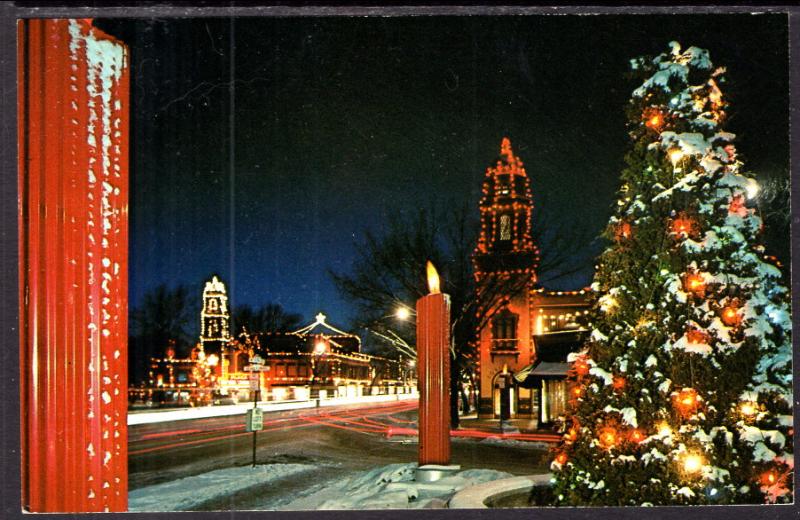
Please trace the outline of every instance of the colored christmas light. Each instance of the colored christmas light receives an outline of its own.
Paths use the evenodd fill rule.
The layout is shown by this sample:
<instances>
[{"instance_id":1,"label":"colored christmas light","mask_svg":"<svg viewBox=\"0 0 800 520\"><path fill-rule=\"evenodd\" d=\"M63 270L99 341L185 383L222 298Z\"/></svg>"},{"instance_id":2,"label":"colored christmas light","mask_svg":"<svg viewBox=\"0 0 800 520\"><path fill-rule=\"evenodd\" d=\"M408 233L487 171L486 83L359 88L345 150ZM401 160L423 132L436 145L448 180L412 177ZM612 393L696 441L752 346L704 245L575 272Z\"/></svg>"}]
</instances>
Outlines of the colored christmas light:
<instances>
[{"instance_id":1,"label":"colored christmas light","mask_svg":"<svg viewBox=\"0 0 800 520\"><path fill-rule=\"evenodd\" d=\"M684 286L686 291L694 294L698 296L703 296L705 292L706 286L705 279L699 274L695 273L693 274L689 274L684 277Z\"/></svg>"},{"instance_id":2,"label":"colored christmas light","mask_svg":"<svg viewBox=\"0 0 800 520\"><path fill-rule=\"evenodd\" d=\"M572 427L566 432L564 436L565 440L569 442L573 442L577 440L578 436L578 430L574 427Z\"/></svg>"},{"instance_id":3,"label":"colored christmas light","mask_svg":"<svg viewBox=\"0 0 800 520\"><path fill-rule=\"evenodd\" d=\"M686 336L689 343L697 345L702 344L707 344L709 340L709 336L704 332L695 328L693 328L687 331Z\"/></svg>"},{"instance_id":4,"label":"colored christmas light","mask_svg":"<svg viewBox=\"0 0 800 520\"><path fill-rule=\"evenodd\" d=\"M645 125L649 128L653 130L659 130L664 123L664 119L662 115L659 111L655 110L651 111L649 116L646 116L647 118Z\"/></svg>"},{"instance_id":5,"label":"colored christmas light","mask_svg":"<svg viewBox=\"0 0 800 520\"><path fill-rule=\"evenodd\" d=\"M756 414L758 410L757 404L753 402L748 401L740 404L740 410L743 415L748 416L752 416Z\"/></svg>"},{"instance_id":6,"label":"colored christmas light","mask_svg":"<svg viewBox=\"0 0 800 520\"><path fill-rule=\"evenodd\" d=\"M641 442L645 437L643 433L640 429L636 428L635 428L630 431L629 436L630 441L637 444Z\"/></svg>"},{"instance_id":7,"label":"colored christmas light","mask_svg":"<svg viewBox=\"0 0 800 520\"><path fill-rule=\"evenodd\" d=\"M733 214L737 214L742 216L746 213L745 198L741 195L737 195L731 198L731 202L729 206L729 213Z\"/></svg>"},{"instance_id":8,"label":"colored christmas light","mask_svg":"<svg viewBox=\"0 0 800 520\"><path fill-rule=\"evenodd\" d=\"M589 365L584 357L582 357L575 361L574 366L575 371L577 375L582 376L586 376L589 372Z\"/></svg>"},{"instance_id":9,"label":"colored christmas light","mask_svg":"<svg viewBox=\"0 0 800 520\"><path fill-rule=\"evenodd\" d=\"M612 388L615 390L620 391L624 389L626 385L626 379L622 376L615 376L613 379L612 384Z\"/></svg>"},{"instance_id":10,"label":"colored christmas light","mask_svg":"<svg viewBox=\"0 0 800 520\"><path fill-rule=\"evenodd\" d=\"M615 237L618 242L629 239L632 234L632 229L630 223L626 221L621 221L617 226L615 233Z\"/></svg>"},{"instance_id":11,"label":"colored christmas light","mask_svg":"<svg viewBox=\"0 0 800 520\"><path fill-rule=\"evenodd\" d=\"M563 465L566 463L568 458L566 453L565 452L561 452L556 456L555 460L558 464Z\"/></svg>"},{"instance_id":12,"label":"colored christmas light","mask_svg":"<svg viewBox=\"0 0 800 520\"><path fill-rule=\"evenodd\" d=\"M684 155L683 151L679 148L670 148L667 153L671 163L675 166L683 159Z\"/></svg>"},{"instance_id":13,"label":"colored christmas light","mask_svg":"<svg viewBox=\"0 0 800 520\"><path fill-rule=\"evenodd\" d=\"M696 225L695 220L691 218L684 215L682 215L673 220L671 227L674 234L681 236L689 236L693 234Z\"/></svg>"},{"instance_id":14,"label":"colored christmas light","mask_svg":"<svg viewBox=\"0 0 800 520\"><path fill-rule=\"evenodd\" d=\"M691 415L697 408L699 404L699 398L696 390L692 388L684 388L674 397L673 404L684 417Z\"/></svg>"},{"instance_id":15,"label":"colored christmas light","mask_svg":"<svg viewBox=\"0 0 800 520\"><path fill-rule=\"evenodd\" d=\"M730 305L723 308L721 312L721 318L724 323L729 326L733 327L738 326L741 320L741 317L737 306L733 305Z\"/></svg>"},{"instance_id":16,"label":"colored christmas light","mask_svg":"<svg viewBox=\"0 0 800 520\"><path fill-rule=\"evenodd\" d=\"M699 472L703 467L705 461L699 454L693 453L688 453L683 459L683 469L688 473L693 474Z\"/></svg>"},{"instance_id":17,"label":"colored christmas light","mask_svg":"<svg viewBox=\"0 0 800 520\"><path fill-rule=\"evenodd\" d=\"M759 479L762 486L767 487L772 487L781 484L783 479L781 475L777 471L773 470L767 470L761 474Z\"/></svg>"},{"instance_id":18,"label":"colored christmas light","mask_svg":"<svg viewBox=\"0 0 800 520\"><path fill-rule=\"evenodd\" d=\"M618 433L615 427L609 426L605 426L599 431L598 438L599 442L601 446L607 449L611 448L615 446L618 440Z\"/></svg>"}]
</instances>

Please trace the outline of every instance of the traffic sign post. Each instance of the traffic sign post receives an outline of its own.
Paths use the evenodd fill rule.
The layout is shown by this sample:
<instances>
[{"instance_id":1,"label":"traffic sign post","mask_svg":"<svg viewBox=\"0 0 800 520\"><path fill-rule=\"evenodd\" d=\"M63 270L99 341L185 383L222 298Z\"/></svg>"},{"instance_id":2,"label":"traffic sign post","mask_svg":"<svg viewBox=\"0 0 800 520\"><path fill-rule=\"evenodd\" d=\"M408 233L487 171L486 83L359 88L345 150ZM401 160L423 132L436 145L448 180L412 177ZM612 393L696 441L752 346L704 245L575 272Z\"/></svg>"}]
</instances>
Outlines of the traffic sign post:
<instances>
[{"instance_id":1,"label":"traffic sign post","mask_svg":"<svg viewBox=\"0 0 800 520\"><path fill-rule=\"evenodd\" d=\"M256 467L257 432L263 429L263 413L261 409L257 407L257 403L260 398L260 372L266 369L263 358L256 354L250 360L250 364L243 368L250 373L250 387L253 398L253 408L246 413L246 431L253 432L252 457L252 466Z\"/></svg>"},{"instance_id":2,"label":"traffic sign post","mask_svg":"<svg viewBox=\"0 0 800 520\"><path fill-rule=\"evenodd\" d=\"M254 408L247 411L246 416L246 431L254 433L258 431L263 430L263 411L259 408Z\"/></svg>"}]
</instances>

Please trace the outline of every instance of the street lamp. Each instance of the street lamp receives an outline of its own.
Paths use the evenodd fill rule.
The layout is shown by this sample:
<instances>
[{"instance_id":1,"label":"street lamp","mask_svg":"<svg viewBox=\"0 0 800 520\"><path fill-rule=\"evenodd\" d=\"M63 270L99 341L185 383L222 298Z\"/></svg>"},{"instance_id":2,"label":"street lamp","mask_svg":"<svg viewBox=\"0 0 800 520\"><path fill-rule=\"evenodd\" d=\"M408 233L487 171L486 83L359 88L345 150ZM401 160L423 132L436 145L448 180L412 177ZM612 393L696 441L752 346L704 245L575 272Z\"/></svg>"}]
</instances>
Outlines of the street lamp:
<instances>
[{"instance_id":1,"label":"street lamp","mask_svg":"<svg viewBox=\"0 0 800 520\"><path fill-rule=\"evenodd\" d=\"M409 318L411 314L408 308L402 306L398 308L395 316L399 319L404 321L408 319Z\"/></svg>"}]
</instances>

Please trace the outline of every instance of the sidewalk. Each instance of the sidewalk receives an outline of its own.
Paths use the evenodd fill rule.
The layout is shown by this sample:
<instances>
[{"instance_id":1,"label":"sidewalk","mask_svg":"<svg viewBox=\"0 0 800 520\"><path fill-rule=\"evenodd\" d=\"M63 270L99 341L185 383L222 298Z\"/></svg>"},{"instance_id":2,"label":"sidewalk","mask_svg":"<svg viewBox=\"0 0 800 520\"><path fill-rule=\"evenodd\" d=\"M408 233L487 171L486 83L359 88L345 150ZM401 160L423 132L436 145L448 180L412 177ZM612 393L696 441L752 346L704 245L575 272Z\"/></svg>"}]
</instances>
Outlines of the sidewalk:
<instances>
[{"instance_id":1,"label":"sidewalk","mask_svg":"<svg viewBox=\"0 0 800 520\"><path fill-rule=\"evenodd\" d=\"M502 422L498 419L478 418L476 412L470 414L461 416L459 429L472 429L482 431L489 433L506 434L520 433L525 434L545 434L558 435L551 427L539 429L537 419L518 418L510 419Z\"/></svg>"},{"instance_id":2,"label":"sidewalk","mask_svg":"<svg viewBox=\"0 0 800 520\"><path fill-rule=\"evenodd\" d=\"M502 441L515 441L557 443L562 437L550 428L537 429L537 421L529 419L513 419L501 422L497 419L479 419L473 414L460 417L459 428L451 430L450 437L455 438L496 439ZM386 433L388 437L399 436L409 436L416 437L419 433L415 424L414 427L389 427Z\"/></svg>"}]
</instances>

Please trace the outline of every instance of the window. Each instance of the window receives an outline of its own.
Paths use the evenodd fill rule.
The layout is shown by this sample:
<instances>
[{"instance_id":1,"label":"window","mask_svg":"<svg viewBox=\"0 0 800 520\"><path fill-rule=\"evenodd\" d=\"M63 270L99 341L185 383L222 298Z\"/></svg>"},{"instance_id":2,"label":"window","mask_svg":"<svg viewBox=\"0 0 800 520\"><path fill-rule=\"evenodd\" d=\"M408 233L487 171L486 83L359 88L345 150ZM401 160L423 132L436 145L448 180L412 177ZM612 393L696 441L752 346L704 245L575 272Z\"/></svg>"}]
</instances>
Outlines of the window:
<instances>
[{"instance_id":1,"label":"window","mask_svg":"<svg viewBox=\"0 0 800 520\"><path fill-rule=\"evenodd\" d=\"M510 215L506 214L500 215L500 240L511 240L511 220Z\"/></svg>"},{"instance_id":2,"label":"window","mask_svg":"<svg viewBox=\"0 0 800 520\"><path fill-rule=\"evenodd\" d=\"M493 348L502 350L516 349L518 316L510 311L508 308L503 308L492 321L492 326Z\"/></svg>"}]
</instances>

